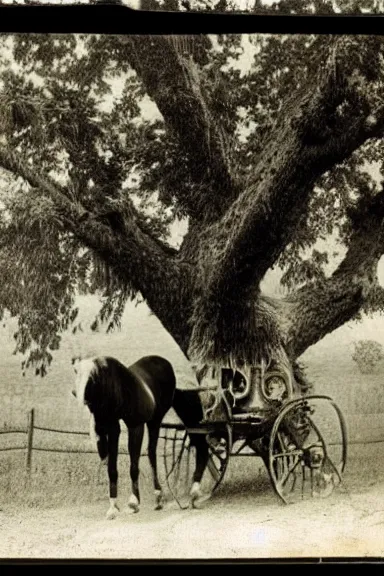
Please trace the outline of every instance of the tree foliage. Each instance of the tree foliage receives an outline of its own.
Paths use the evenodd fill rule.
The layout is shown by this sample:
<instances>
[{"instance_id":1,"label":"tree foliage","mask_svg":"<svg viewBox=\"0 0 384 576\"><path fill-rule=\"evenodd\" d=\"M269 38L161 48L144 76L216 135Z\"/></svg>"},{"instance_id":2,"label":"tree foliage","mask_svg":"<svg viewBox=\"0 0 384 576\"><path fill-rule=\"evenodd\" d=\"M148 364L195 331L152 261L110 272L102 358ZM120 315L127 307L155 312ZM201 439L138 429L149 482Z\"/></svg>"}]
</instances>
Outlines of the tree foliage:
<instances>
[{"instance_id":1,"label":"tree foliage","mask_svg":"<svg viewBox=\"0 0 384 576\"><path fill-rule=\"evenodd\" d=\"M372 340L360 340L354 343L354 351L351 358L356 362L361 373L366 374L373 373L378 363L384 359L384 353L381 344Z\"/></svg>"},{"instance_id":2,"label":"tree foliage","mask_svg":"<svg viewBox=\"0 0 384 576\"><path fill-rule=\"evenodd\" d=\"M0 191L0 307L19 319L15 350L28 355L24 367L31 365L43 375L64 330L76 328L76 293L99 293L104 301L94 327L105 322L109 330L119 323L126 301L141 295L185 351L200 353L203 346L214 360L222 351L245 361L250 341L257 350L260 338L290 341L293 358L333 328L365 311L384 309L384 297L375 272L383 247L380 239L383 211L381 198L383 45L381 38L335 37L308 35L231 35L158 38L81 35L20 34L1 37L0 90L0 165L3 169ZM298 336L291 320L299 308L311 323L313 310L327 297L333 297L334 313L311 335ZM260 293L260 281L272 266L280 266L287 297L280 302L268 301ZM172 226L185 219L190 225L181 247L172 246ZM330 11L335 2L300 2L301 11ZM266 257L256 256L262 228L275 251ZM267 10L295 11L298 4L290 1ZM362 271L358 280L341 282L352 269ZM356 248L364 241L365 261ZM295 196L302 197L299 208L292 203ZM338 2L344 11L355 4ZM210 268L210 248L216 259ZM278 147L275 135L280 133L282 145ZM255 221L259 222L259 237L254 231ZM305 174L312 166L313 180ZM281 211L270 208L281 202ZM240 346L234 345L234 329ZM262 9L260 1L251 8Z\"/></svg>"},{"instance_id":3,"label":"tree foliage","mask_svg":"<svg viewBox=\"0 0 384 576\"><path fill-rule=\"evenodd\" d=\"M382 1L372 0L314 0L310 2L299 0L277 0L273 2L260 0L145 0L141 0L138 7L142 10L185 11L226 12L239 12L265 14L269 14L273 13L299 15L299 14L318 15L329 15L342 13L347 14L363 14L367 13L376 14L381 14L384 10L384 5ZM132 3L128 0L127 4L137 7L137 2Z\"/></svg>"}]
</instances>

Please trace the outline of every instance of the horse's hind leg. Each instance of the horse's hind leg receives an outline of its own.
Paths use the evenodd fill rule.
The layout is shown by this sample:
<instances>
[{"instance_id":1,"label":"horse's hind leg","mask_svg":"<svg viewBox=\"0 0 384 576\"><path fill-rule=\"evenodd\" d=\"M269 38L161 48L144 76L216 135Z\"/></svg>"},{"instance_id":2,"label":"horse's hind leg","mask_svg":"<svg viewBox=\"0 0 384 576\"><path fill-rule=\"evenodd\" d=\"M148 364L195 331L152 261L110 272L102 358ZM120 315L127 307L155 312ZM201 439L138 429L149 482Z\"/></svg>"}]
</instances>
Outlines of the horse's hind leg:
<instances>
[{"instance_id":1,"label":"horse's hind leg","mask_svg":"<svg viewBox=\"0 0 384 576\"><path fill-rule=\"evenodd\" d=\"M160 427L160 423L156 421L157 422L151 422L147 424L149 440L148 441L148 454L152 470L153 476L155 499L155 510L161 510L164 505L164 499L162 489L158 479L157 468L157 446L159 434Z\"/></svg>"},{"instance_id":2,"label":"horse's hind leg","mask_svg":"<svg viewBox=\"0 0 384 576\"><path fill-rule=\"evenodd\" d=\"M144 424L137 425L139 426L129 428L128 448L130 457L130 472L132 487L132 492L128 502L129 508L134 512L138 512L140 503L139 482L139 463L144 431Z\"/></svg>"},{"instance_id":3,"label":"horse's hind leg","mask_svg":"<svg viewBox=\"0 0 384 576\"><path fill-rule=\"evenodd\" d=\"M194 508L198 506L199 501L202 497L200 486L202 478L208 462L209 455L207 442L204 436L197 434L191 434L190 438L191 440L191 444L195 446L196 450L196 466L194 474L192 487L190 493L190 502L192 507Z\"/></svg>"},{"instance_id":4,"label":"horse's hind leg","mask_svg":"<svg viewBox=\"0 0 384 576\"><path fill-rule=\"evenodd\" d=\"M116 502L117 502L117 489L118 473L117 468L118 448L118 444L120 432L120 426L118 422L116 424L108 429L108 465L109 487L110 506L106 515L108 519L115 519L119 512Z\"/></svg>"}]
</instances>

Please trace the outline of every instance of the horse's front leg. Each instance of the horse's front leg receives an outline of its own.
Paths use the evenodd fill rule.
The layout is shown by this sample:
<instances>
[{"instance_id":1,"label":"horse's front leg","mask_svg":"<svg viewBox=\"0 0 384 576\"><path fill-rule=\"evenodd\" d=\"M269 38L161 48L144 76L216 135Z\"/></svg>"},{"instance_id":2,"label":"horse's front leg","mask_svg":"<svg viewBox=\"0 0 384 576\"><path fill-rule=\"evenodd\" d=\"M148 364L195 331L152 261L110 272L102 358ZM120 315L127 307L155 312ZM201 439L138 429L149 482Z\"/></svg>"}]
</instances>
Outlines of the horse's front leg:
<instances>
[{"instance_id":1,"label":"horse's front leg","mask_svg":"<svg viewBox=\"0 0 384 576\"><path fill-rule=\"evenodd\" d=\"M91 413L90 416L90 436L93 441L96 445L97 451L101 460L105 463L108 456L108 431L107 427L103 424Z\"/></svg>"},{"instance_id":2,"label":"horse's front leg","mask_svg":"<svg viewBox=\"0 0 384 576\"><path fill-rule=\"evenodd\" d=\"M153 477L155 500L155 510L161 510L164 506L164 498L162 488L159 481L157 471L157 446L159 434L160 426L159 422L152 422L147 424L148 430L148 455L150 463L152 469Z\"/></svg>"},{"instance_id":3,"label":"horse's front leg","mask_svg":"<svg viewBox=\"0 0 384 576\"><path fill-rule=\"evenodd\" d=\"M112 519L116 518L119 512L119 509L117 505L117 492L118 472L117 468L118 446L120 431L120 426L118 422L116 424L108 428L108 466L109 488L110 505L106 515L107 519Z\"/></svg>"},{"instance_id":4,"label":"horse's front leg","mask_svg":"<svg viewBox=\"0 0 384 576\"><path fill-rule=\"evenodd\" d=\"M129 428L128 448L130 457L130 473L132 489L132 492L128 502L128 505L131 510L136 513L139 511L140 502L139 483L139 463L144 431L144 424L137 425L139 426Z\"/></svg>"}]
</instances>

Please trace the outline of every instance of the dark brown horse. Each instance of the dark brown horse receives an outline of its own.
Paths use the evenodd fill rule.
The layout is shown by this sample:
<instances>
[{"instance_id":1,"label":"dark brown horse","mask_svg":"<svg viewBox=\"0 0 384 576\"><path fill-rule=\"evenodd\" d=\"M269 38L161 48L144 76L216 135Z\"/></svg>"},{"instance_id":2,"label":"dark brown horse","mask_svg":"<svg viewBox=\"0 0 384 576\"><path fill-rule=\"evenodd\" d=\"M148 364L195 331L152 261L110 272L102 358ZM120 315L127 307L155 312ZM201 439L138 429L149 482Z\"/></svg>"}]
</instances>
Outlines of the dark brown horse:
<instances>
[{"instance_id":1,"label":"dark brown horse","mask_svg":"<svg viewBox=\"0 0 384 576\"><path fill-rule=\"evenodd\" d=\"M173 404L176 380L172 365L164 358L157 356L146 356L127 367L113 357L100 357L73 361L76 376L74 394L81 406L85 405L90 410L99 455L102 460L108 458L108 468L110 507L107 512L107 519L115 518L119 510L117 506L117 485L118 475L117 464L120 429L119 419L123 421L128 429L128 447L130 458L130 471L132 491L128 504L131 510L138 513L140 503L139 480L139 462L144 432L144 425L147 426L149 438L148 443L148 454L152 470L156 503L156 509L162 509L164 500L162 489L158 479L157 468L157 446L160 428L163 418Z\"/></svg>"}]
</instances>

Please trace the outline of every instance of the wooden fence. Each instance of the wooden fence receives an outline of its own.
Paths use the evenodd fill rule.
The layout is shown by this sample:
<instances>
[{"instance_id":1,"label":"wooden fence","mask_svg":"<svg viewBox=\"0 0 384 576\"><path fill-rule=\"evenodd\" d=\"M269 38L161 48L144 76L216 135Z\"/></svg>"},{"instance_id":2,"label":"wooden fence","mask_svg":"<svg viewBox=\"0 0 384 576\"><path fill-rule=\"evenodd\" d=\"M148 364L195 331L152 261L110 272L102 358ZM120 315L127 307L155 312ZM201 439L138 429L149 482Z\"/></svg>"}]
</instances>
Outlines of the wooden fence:
<instances>
[{"instance_id":1,"label":"wooden fence","mask_svg":"<svg viewBox=\"0 0 384 576\"><path fill-rule=\"evenodd\" d=\"M50 428L37 425L35 417L35 410L33 407L28 413L27 424L26 428L6 428L0 431L0 435L21 435L25 436L25 441L23 445L19 444L8 446L0 447L0 452L25 450L26 454L26 468L28 473L31 473L32 463L32 457L33 451L61 453L90 454L97 454L96 449L72 448L68 448L48 447L38 446L34 443L35 437L35 431L39 431L57 434L62 434L72 436L89 436L89 431L79 431ZM119 453L127 455L128 451L121 451L119 448ZM140 456L147 456L146 452Z\"/></svg>"},{"instance_id":2,"label":"wooden fence","mask_svg":"<svg viewBox=\"0 0 384 576\"><path fill-rule=\"evenodd\" d=\"M29 474L31 471L33 451L50 452L58 453L93 454L97 453L96 449L72 448L45 447L34 445L35 435L35 431L41 431L56 434L62 434L72 436L89 436L89 431L78 431L50 428L36 425L35 410L33 407L28 413L27 424L26 428L6 428L0 431L0 435L14 434L26 436L26 442L22 445L16 444L16 445L0 447L0 452L25 450L26 454L26 469ZM347 444L351 445L384 443L384 438L376 438L372 439L349 439ZM163 424L162 427L167 428L179 427L181 425L173 424ZM121 451L119 448L119 453L127 455L128 451ZM147 456L146 452L140 456ZM161 434L159 438L165 438Z\"/></svg>"}]
</instances>

